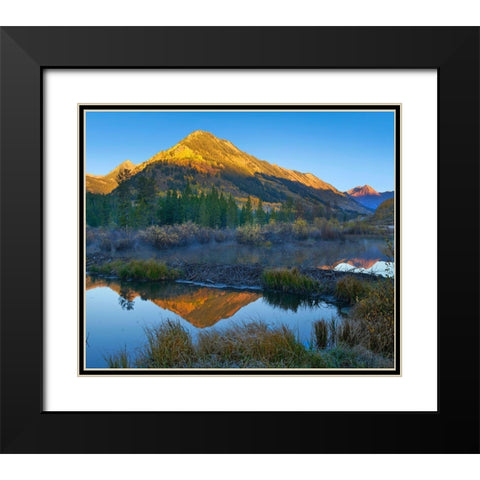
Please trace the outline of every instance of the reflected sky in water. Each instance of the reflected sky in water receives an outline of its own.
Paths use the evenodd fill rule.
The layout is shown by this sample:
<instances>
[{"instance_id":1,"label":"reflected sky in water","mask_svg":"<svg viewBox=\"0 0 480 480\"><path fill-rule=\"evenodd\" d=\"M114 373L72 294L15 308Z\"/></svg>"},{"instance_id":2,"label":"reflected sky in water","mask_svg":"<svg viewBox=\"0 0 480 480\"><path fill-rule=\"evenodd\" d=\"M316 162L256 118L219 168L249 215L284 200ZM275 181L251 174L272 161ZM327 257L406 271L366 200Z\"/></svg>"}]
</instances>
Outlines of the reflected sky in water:
<instances>
[{"instance_id":1,"label":"reflected sky in water","mask_svg":"<svg viewBox=\"0 0 480 480\"><path fill-rule=\"evenodd\" d=\"M324 302L312 302L295 296L265 297L257 292L210 288L175 283L163 284L163 288L147 292L148 284L135 284L128 282L107 281L103 280L97 282L90 280L86 294L86 335L87 341L86 354L87 368L99 368L107 366L104 355L112 354L123 348L134 354L145 342L145 327L153 327L167 320L178 320L195 340L199 331L227 329L235 324L254 321L264 321L273 326L285 324L290 328L304 344L308 344L312 337L312 323L322 318L327 320L340 318L338 306Z\"/></svg>"}]
</instances>

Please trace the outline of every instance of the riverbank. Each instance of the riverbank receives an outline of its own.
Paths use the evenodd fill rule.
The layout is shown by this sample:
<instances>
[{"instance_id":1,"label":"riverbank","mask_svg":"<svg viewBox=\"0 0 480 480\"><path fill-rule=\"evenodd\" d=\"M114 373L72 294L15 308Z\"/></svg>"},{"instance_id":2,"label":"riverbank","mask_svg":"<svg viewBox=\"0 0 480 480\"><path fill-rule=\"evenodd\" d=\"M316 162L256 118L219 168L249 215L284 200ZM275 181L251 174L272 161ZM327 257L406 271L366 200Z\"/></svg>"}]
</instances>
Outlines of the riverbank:
<instances>
[{"instance_id":1,"label":"riverbank","mask_svg":"<svg viewBox=\"0 0 480 480\"><path fill-rule=\"evenodd\" d=\"M340 364L359 368L366 363L356 358L360 348L386 359L393 359L394 329L394 279L359 273L345 272L322 268L301 267L272 269L259 264L219 264L175 262L168 264L152 260L140 260L127 257L121 258L95 254L87 257L87 283L108 282L119 282L113 289L121 297L113 301L127 311L133 311L137 295L168 312L167 321L171 312L181 317L178 321L185 321L200 329L213 326L218 321L234 317L237 311L249 305L253 306L252 313L242 319L237 319L230 325L233 345L241 336L236 330L239 324L249 325L253 322L275 323L283 312L269 311L272 304L296 315L297 309L307 309L302 315L302 324L306 319L305 313L311 316L310 308L315 310L307 323L314 328L315 343L311 341L312 331L303 334L303 340L297 339L299 324L293 324L294 337L301 347L300 357L295 356L286 363L303 368L339 368ZM215 366L222 368L284 365L284 359L278 364L271 359L256 358L238 351L238 359L231 363L224 359L218 364L218 352L211 358L192 347L187 363L171 363L170 367L180 368L186 366L208 368ZM191 325L179 324L166 336L170 339L182 339L193 346L194 338L202 338L201 331L191 332ZM134 360L132 366L148 368L164 368L164 356L150 353L141 361ZM348 306L348 311L339 322L335 315L316 312L324 302L335 304L337 309ZM113 368L126 365L124 356L117 351L108 363ZM276 333L269 332L267 336L252 334L256 343L263 348L265 342L269 343L271 334L276 338ZM344 364L333 360L329 355L332 349L346 359ZM274 328L284 328L284 320ZM197 287L185 285L181 283L195 283ZM263 305L255 305L261 296ZM159 360L152 363L152 355ZM179 293L178 288L187 289ZM221 336L225 334L223 324Z\"/></svg>"},{"instance_id":2,"label":"riverbank","mask_svg":"<svg viewBox=\"0 0 480 480\"><path fill-rule=\"evenodd\" d=\"M177 261L175 262L166 262L167 267L178 272L177 281L191 282L200 284L238 288L263 288L262 275L266 268L259 264L225 264L189 263ZM343 278L352 276L368 282L372 282L372 276L367 274L337 271L330 269L306 267L297 267L298 272L318 283L319 287L318 292L323 295L334 295L337 281ZM114 261L130 262L134 259L130 257L113 257L100 253L95 253L86 257L86 269L88 274L97 267L108 265Z\"/></svg>"},{"instance_id":3,"label":"riverbank","mask_svg":"<svg viewBox=\"0 0 480 480\"><path fill-rule=\"evenodd\" d=\"M336 368L393 368L393 360L372 352L361 345L352 346L340 339L343 331L338 325L327 336L331 337L329 344L325 343L321 345L316 341L307 346L299 342L294 332L286 326L270 327L266 322L258 321L236 325L222 331L202 331L195 342L190 334L179 322L168 321L157 327L146 330L147 343L134 354L130 354L124 349L105 356L109 368L136 368L149 369L176 368L229 369L252 368L256 369L287 368L329 369Z\"/></svg>"}]
</instances>

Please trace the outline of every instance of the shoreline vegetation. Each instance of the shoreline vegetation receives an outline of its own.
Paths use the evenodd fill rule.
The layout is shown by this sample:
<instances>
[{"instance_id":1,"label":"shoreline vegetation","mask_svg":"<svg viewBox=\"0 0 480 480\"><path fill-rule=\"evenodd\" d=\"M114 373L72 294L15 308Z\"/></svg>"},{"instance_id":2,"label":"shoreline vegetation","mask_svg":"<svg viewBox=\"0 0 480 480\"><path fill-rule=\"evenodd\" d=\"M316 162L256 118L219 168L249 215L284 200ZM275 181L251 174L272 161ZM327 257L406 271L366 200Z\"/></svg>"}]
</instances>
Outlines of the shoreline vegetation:
<instances>
[{"instance_id":1,"label":"shoreline vegetation","mask_svg":"<svg viewBox=\"0 0 480 480\"><path fill-rule=\"evenodd\" d=\"M155 328L146 329L146 344L135 354L124 349L103 357L110 368L393 368L395 331L394 310L394 278L356 272L338 271L327 265L316 267L299 265L295 259L288 268L279 264L283 258L268 266L248 261L218 264L218 260L198 262L181 260L173 253L180 247L199 247L213 251L238 247L269 252L291 245L300 252L305 247L313 249L331 242L346 242L351 238L393 238L393 204L390 200L372 216L336 216L331 212L327 215L301 214L300 206L287 201L277 211L264 209L261 202L255 206L250 198L240 207L213 189L209 194L196 197L190 191L180 196L171 192L159 199L157 213L140 202L133 206L127 201L118 203L116 211L99 197L87 196L87 210L90 214L85 239L87 249L86 264L87 274L129 282L165 282L180 281L221 288L250 288L263 291L264 296L282 297L293 296L311 301L327 300L349 308L342 320L320 318L312 324L311 342L301 343L293 331L284 325L274 327L262 318L234 326L199 332L195 339L179 322L168 320ZM167 261L154 260L158 252L173 252ZM391 243L386 241L385 257L393 258ZM118 215L112 223L112 212Z\"/></svg>"},{"instance_id":2,"label":"shoreline vegetation","mask_svg":"<svg viewBox=\"0 0 480 480\"><path fill-rule=\"evenodd\" d=\"M316 297L321 296L334 296L340 301L349 304L352 296L358 291L365 291L367 285L377 280L375 276L369 274L338 271L308 267L278 268L272 267L263 267L257 264L221 264L217 265L203 263L189 264L178 262L173 265L153 259L143 260L132 259L128 257L117 259L97 254L87 256L87 274L108 278L117 278L124 281L181 281L214 286L222 288L245 288L260 289L274 292ZM359 277L356 282L353 277ZM360 288L359 284L366 286Z\"/></svg>"},{"instance_id":3,"label":"shoreline vegetation","mask_svg":"<svg viewBox=\"0 0 480 480\"><path fill-rule=\"evenodd\" d=\"M170 225L152 225L143 229L122 228L114 227L93 227L87 226L85 242L88 248L97 250L105 254L135 250L149 247L158 250L164 250L176 247L182 247L197 244L202 245L213 243L235 242L241 245L245 245L269 247L295 241L343 240L360 235L375 238L383 238L391 236L393 232L392 225L386 224L377 225L364 220L359 220L341 223L334 219L316 218L311 224L301 218L289 223L272 221L268 224L250 224L229 228L217 228L200 225L192 222Z\"/></svg>"},{"instance_id":4,"label":"shoreline vegetation","mask_svg":"<svg viewBox=\"0 0 480 480\"><path fill-rule=\"evenodd\" d=\"M133 356L124 349L104 357L109 368L391 368L393 364L394 340L394 278L315 269L283 268L264 269L260 266L236 265L197 265L196 278L206 270L211 278L214 270L219 270L224 277L232 278L232 269L248 270L251 278L267 293L306 295L311 298L331 296L334 301L349 307L347 316L341 321L320 319L313 324L311 341L307 346L300 343L293 332L286 326L271 328L267 322L257 321L232 327L227 330L200 332L196 343L179 322L167 321L158 327L145 330L147 341L141 352ZM92 264L88 269L94 275L139 281L171 281L183 279L185 275L183 271L154 260L122 260L116 259L98 265ZM212 282L207 277L205 283Z\"/></svg>"},{"instance_id":5,"label":"shoreline vegetation","mask_svg":"<svg viewBox=\"0 0 480 480\"><path fill-rule=\"evenodd\" d=\"M393 355L386 355L371 349L367 338L357 337L349 322L343 325L331 320L327 322L323 319L313 324L312 339L307 346L300 343L291 329L284 325L273 327L262 321L255 321L241 324L222 330L200 332L196 343L185 328L177 321L168 320L158 327L145 329L146 343L136 354L130 354L125 349L104 356L109 368L234 368L314 368L318 369L341 368L393 368Z\"/></svg>"}]
</instances>

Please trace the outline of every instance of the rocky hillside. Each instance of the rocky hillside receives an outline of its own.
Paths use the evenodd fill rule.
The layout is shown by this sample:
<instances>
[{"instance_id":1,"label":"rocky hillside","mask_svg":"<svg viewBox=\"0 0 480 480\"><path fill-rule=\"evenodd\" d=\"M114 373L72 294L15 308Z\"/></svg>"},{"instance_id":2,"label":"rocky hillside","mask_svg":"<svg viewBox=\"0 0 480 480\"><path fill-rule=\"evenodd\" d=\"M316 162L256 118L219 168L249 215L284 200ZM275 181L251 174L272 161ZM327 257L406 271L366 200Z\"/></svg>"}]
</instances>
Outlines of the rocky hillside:
<instances>
[{"instance_id":1,"label":"rocky hillside","mask_svg":"<svg viewBox=\"0 0 480 480\"><path fill-rule=\"evenodd\" d=\"M188 182L196 191L204 191L214 186L219 190L231 195L241 203L250 195L253 199L260 199L265 203L274 205L284 202L289 198L311 205L317 205L336 211L342 210L358 214L368 213L367 209L349 195L338 190L334 186L323 181L312 174L284 168L260 159L240 150L228 140L220 139L207 131L195 131L171 148L160 152L141 164L135 165L125 162L104 177L87 175L87 191L94 193L114 193L118 185L120 171L126 170L129 189L133 194L137 191L142 177L154 182L156 192L164 192L170 189L182 191Z\"/></svg>"}]
</instances>

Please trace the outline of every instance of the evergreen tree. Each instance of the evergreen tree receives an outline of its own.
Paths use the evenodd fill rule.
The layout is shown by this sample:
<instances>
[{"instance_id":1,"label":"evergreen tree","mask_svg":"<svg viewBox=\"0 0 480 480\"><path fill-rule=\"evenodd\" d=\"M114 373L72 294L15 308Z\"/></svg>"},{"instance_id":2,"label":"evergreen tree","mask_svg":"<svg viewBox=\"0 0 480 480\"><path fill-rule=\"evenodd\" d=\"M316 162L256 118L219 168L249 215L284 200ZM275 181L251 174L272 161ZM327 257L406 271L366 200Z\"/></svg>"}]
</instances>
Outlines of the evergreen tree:
<instances>
[{"instance_id":1,"label":"evergreen tree","mask_svg":"<svg viewBox=\"0 0 480 480\"><path fill-rule=\"evenodd\" d=\"M226 214L226 223L228 227L233 228L237 227L239 223L239 215L238 208L232 195L230 193L229 196L226 202L227 203Z\"/></svg>"},{"instance_id":2,"label":"evergreen tree","mask_svg":"<svg viewBox=\"0 0 480 480\"><path fill-rule=\"evenodd\" d=\"M128 169L124 169L119 172L117 179L119 184L115 191L118 197L118 225L123 228L127 229L130 225L131 217L130 219L131 213L130 188L128 181L130 177L130 172Z\"/></svg>"},{"instance_id":3,"label":"evergreen tree","mask_svg":"<svg viewBox=\"0 0 480 480\"><path fill-rule=\"evenodd\" d=\"M199 200L199 224L203 226L209 226L210 217L209 215L206 198L202 191Z\"/></svg>"},{"instance_id":4,"label":"evergreen tree","mask_svg":"<svg viewBox=\"0 0 480 480\"><path fill-rule=\"evenodd\" d=\"M206 201L208 213L208 226L215 228L220 226L220 206L219 201L218 192L213 185L210 192L206 197Z\"/></svg>"},{"instance_id":5,"label":"evergreen tree","mask_svg":"<svg viewBox=\"0 0 480 480\"><path fill-rule=\"evenodd\" d=\"M154 222L155 218L155 180L151 177L141 176L138 181L136 201L135 222L138 226L144 227Z\"/></svg>"},{"instance_id":6,"label":"evergreen tree","mask_svg":"<svg viewBox=\"0 0 480 480\"><path fill-rule=\"evenodd\" d=\"M266 224L267 222L267 217L266 213L263 209L263 203L261 199L259 199L258 205L256 210L255 213L255 220L257 224L262 225Z\"/></svg>"},{"instance_id":7,"label":"evergreen tree","mask_svg":"<svg viewBox=\"0 0 480 480\"><path fill-rule=\"evenodd\" d=\"M227 224L227 213L228 203L222 191L219 197L220 222L220 228L226 228Z\"/></svg>"},{"instance_id":8,"label":"evergreen tree","mask_svg":"<svg viewBox=\"0 0 480 480\"><path fill-rule=\"evenodd\" d=\"M249 196L246 203L243 205L240 216L240 224L243 225L248 224L252 224L253 222L253 211L252 204L250 196Z\"/></svg>"}]
</instances>

